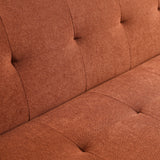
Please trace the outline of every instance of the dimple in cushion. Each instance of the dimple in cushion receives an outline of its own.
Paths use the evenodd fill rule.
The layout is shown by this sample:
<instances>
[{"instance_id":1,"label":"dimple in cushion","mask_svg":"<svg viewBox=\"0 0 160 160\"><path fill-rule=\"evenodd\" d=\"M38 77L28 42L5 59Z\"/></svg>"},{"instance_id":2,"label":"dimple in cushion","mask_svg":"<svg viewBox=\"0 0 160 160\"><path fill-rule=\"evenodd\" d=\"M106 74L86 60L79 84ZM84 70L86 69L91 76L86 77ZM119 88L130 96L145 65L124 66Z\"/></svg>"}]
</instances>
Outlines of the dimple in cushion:
<instances>
[{"instance_id":1,"label":"dimple in cushion","mask_svg":"<svg viewBox=\"0 0 160 160\"><path fill-rule=\"evenodd\" d=\"M10 48L7 35L2 19L0 17L0 134L5 132L6 131L15 127L18 125L28 121L29 117L29 112L24 93L23 86L21 83L21 80L17 71L12 64L11 61L12 54Z\"/></svg>"},{"instance_id":2,"label":"dimple in cushion","mask_svg":"<svg viewBox=\"0 0 160 160\"><path fill-rule=\"evenodd\" d=\"M15 129L10 132L0 136L0 159L3 160L35 160L72 160L70 159L79 160L100 160L100 159L91 154L82 152L75 143L70 140L52 128L46 125L36 121L37 122L33 121Z\"/></svg>"}]
</instances>

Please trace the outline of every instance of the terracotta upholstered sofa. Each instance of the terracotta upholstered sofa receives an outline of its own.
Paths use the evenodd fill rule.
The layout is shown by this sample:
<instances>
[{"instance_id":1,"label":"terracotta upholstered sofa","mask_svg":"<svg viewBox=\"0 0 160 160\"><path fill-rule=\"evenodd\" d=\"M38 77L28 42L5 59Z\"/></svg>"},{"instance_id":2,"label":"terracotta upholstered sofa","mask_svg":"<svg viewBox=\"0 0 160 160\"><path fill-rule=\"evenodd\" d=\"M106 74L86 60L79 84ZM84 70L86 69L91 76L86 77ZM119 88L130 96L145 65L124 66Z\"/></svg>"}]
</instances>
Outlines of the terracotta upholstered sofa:
<instances>
[{"instance_id":1,"label":"terracotta upholstered sofa","mask_svg":"<svg viewBox=\"0 0 160 160\"><path fill-rule=\"evenodd\" d=\"M160 43L160 0L44 0L0 0L0 117L0 160L160 160Z\"/></svg>"}]
</instances>

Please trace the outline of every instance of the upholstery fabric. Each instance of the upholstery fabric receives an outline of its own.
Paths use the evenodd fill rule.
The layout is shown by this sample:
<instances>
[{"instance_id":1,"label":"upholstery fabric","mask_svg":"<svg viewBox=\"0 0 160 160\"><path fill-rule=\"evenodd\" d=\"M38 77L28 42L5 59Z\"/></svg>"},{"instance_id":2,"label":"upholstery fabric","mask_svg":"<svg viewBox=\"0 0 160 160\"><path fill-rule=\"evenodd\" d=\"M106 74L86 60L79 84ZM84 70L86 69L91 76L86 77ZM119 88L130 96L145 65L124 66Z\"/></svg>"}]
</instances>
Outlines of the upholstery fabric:
<instances>
[{"instance_id":1,"label":"upholstery fabric","mask_svg":"<svg viewBox=\"0 0 160 160\"><path fill-rule=\"evenodd\" d=\"M81 56L77 44L73 38L73 29L68 7L65 0L33 0L29 1L25 0L7 0L9 1L2 0L0 3L0 14L3 20L8 36L12 50L13 54L13 63L18 71L21 77L23 82L30 111L30 115L31 119L36 116L39 115L85 91L86 86L85 81L85 77L83 64Z\"/></svg>"},{"instance_id":2,"label":"upholstery fabric","mask_svg":"<svg viewBox=\"0 0 160 160\"><path fill-rule=\"evenodd\" d=\"M43 115L22 126L11 131L5 134L0 137L0 151L1 159L8 160L12 158L17 160L22 159L43 159L48 160L52 158L56 160L82 159L89 160L136 160L159 160L160 154L160 128L159 119L160 115L159 104L160 88L158 85L160 80L160 76L147 70L142 68L144 66L149 69L151 65L156 67L159 57L158 57L146 63L95 88Z\"/></svg>"},{"instance_id":3,"label":"upholstery fabric","mask_svg":"<svg viewBox=\"0 0 160 160\"><path fill-rule=\"evenodd\" d=\"M92 90L91 91L109 96L110 96L130 106L136 111L142 113L147 114L153 117L157 118L159 117L158 113L160 113L159 107L158 104L156 106L155 104L159 102L160 102L159 98L160 96L160 86L159 84L160 80L160 76L156 70L157 67L160 62L160 56L159 56L154 59L153 59L146 63L132 70L131 71L111 80L96 88Z\"/></svg>"},{"instance_id":4,"label":"upholstery fabric","mask_svg":"<svg viewBox=\"0 0 160 160\"><path fill-rule=\"evenodd\" d=\"M120 2L121 12L121 18L122 24L125 30L130 48L131 60L131 67L133 67L147 60L160 53L160 48L159 44L160 40L160 29L159 31L160 25L160 19L159 0L116 0Z\"/></svg>"},{"instance_id":5,"label":"upholstery fabric","mask_svg":"<svg viewBox=\"0 0 160 160\"><path fill-rule=\"evenodd\" d=\"M2 21L0 18L0 134L14 127L27 121L28 121L29 117L29 112L27 106L23 89L20 78L17 72L11 63L11 53L5 29Z\"/></svg>"},{"instance_id":6,"label":"upholstery fabric","mask_svg":"<svg viewBox=\"0 0 160 160\"><path fill-rule=\"evenodd\" d=\"M126 35L123 26L120 21L121 19L121 13L119 5L115 0L100 0L102 1L96 0L91 1L87 0L68 0L69 7L71 11L75 35L78 39L77 38L77 43L81 51L83 57L86 74L87 84L88 89L93 87L125 71L129 70L130 66L130 61L129 48Z\"/></svg>"},{"instance_id":7,"label":"upholstery fabric","mask_svg":"<svg viewBox=\"0 0 160 160\"><path fill-rule=\"evenodd\" d=\"M157 57L150 59L152 60L146 61L148 62L143 64L139 67L143 67L141 68L147 70L147 71L155 74L160 75L160 56L157 56Z\"/></svg>"},{"instance_id":8,"label":"upholstery fabric","mask_svg":"<svg viewBox=\"0 0 160 160\"><path fill-rule=\"evenodd\" d=\"M44 0L0 0L0 160L73 160L159 160L160 154L160 84L160 35L160 0Z\"/></svg>"},{"instance_id":9,"label":"upholstery fabric","mask_svg":"<svg viewBox=\"0 0 160 160\"><path fill-rule=\"evenodd\" d=\"M0 159L3 160L56 160L88 160L100 160L100 159L91 154L82 152L77 146L76 144L56 131L50 127L39 122L32 121L10 132L5 134L0 137Z\"/></svg>"},{"instance_id":10,"label":"upholstery fabric","mask_svg":"<svg viewBox=\"0 0 160 160\"><path fill-rule=\"evenodd\" d=\"M6 1L2 0L0 3L0 12L8 37L11 49L13 62L14 66L18 72L22 83L26 97L27 104L29 109L31 119L54 108L70 99L99 84L122 73L152 57L159 54L159 13L157 0L150 1L144 0L140 2L136 0L129 1L125 0L115 0L109 1L103 0L100 2L97 0L92 1L80 0L46 0L48 1L40 0L36 1L16 0L17 1L10 0Z\"/></svg>"}]
</instances>

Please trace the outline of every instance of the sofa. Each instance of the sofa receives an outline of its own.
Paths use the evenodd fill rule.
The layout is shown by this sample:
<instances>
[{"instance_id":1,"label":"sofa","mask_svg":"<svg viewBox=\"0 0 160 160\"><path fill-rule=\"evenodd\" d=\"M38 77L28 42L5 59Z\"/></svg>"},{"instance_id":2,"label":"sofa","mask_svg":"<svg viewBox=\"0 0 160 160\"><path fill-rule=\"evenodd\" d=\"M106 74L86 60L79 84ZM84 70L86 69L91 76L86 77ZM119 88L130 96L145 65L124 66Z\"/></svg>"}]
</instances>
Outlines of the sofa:
<instances>
[{"instance_id":1,"label":"sofa","mask_svg":"<svg viewBox=\"0 0 160 160\"><path fill-rule=\"evenodd\" d=\"M0 0L0 160L160 160L160 0Z\"/></svg>"}]
</instances>

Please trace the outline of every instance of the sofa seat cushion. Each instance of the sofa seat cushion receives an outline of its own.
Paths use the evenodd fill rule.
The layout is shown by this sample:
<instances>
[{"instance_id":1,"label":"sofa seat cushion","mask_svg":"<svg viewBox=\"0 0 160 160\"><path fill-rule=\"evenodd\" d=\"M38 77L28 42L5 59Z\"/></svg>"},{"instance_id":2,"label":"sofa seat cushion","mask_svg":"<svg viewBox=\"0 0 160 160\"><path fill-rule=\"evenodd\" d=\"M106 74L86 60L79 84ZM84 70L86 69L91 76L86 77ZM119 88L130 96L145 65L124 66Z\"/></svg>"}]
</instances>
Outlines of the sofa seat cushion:
<instances>
[{"instance_id":1,"label":"sofa seat cushion","mask_svg":"<svg viewBox=\"0 0 160 160\"><path fill-rule=\"evenodd\" d=\"M57 160L126 160L159 160L160 154L160 106L160 79L158 67L160 59L160 57L156 57L132 70L117 77L81 95L43 115L7 133L0 136L0 159L3 160L29 160L48 160L52 159Z\"/></svg>"},{"instance_id":2,"label":"sofa seat cushion","mask_svg":"<svg viewBox=\"0 0 160 160\"><path fill-rule=\"evenodd\" d=\"M7 133L0 136L0 160L73 160L100 160L93 155L88 153L84 153L80 150L76 144L60 133L47 125L43 124L39 121L32 120L32 121L25 124Z\"/></svg>"}]
</instances>

